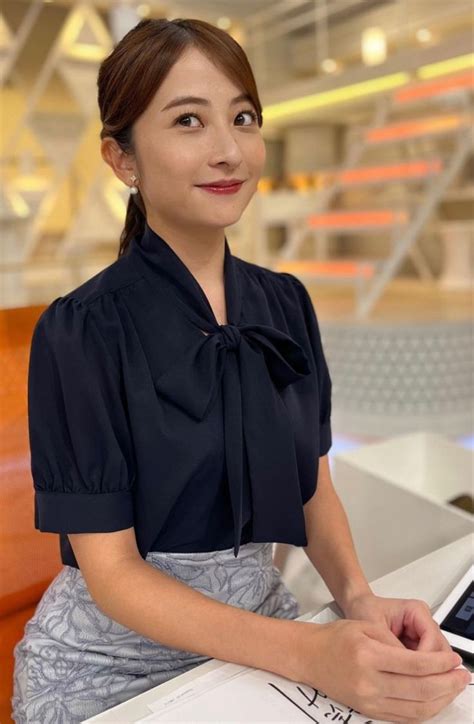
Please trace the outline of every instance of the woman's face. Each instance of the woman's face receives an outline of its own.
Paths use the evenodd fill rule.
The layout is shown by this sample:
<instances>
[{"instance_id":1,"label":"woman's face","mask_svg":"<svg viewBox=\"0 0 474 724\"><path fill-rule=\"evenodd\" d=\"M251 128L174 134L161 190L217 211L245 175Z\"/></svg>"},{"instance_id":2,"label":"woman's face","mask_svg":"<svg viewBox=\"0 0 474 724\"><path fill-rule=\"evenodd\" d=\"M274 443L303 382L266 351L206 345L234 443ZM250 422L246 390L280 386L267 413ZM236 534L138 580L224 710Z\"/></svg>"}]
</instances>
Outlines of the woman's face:
<instances>
[{"instance_id":1,"label":"woman's face","mask_svg":"<svg viewBox=\"0 0 474 724\"><path fill-rule=\"evenodd\" d=\"M212 227L216 230L236 223L254 194L265 163L265 144L256 118L251 117L257 111L249 100L231 101L242 93L242 88L238 87L198 50L193 47L185 52L175 64L145 111L134 123L133 134L138 183L147 213L147 221L157 229L166 228L199 234L199 227L208 232ZM198 186L222 179L237 178L245 181L235 194L212 194ZM187 102L170 108L165 108L180 96L194 96L206 100L206 103Z\"/></svg>"}]
</instances>

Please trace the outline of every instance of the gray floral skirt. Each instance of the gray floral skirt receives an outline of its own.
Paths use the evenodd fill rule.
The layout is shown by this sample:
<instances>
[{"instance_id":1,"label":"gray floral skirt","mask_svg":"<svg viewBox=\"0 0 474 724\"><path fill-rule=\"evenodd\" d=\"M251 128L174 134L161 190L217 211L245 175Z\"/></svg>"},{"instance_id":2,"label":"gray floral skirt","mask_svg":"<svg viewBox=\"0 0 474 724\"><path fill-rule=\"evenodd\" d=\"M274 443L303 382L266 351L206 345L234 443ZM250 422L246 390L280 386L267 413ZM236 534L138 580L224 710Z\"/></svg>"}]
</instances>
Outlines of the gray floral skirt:
<instances>
[{"instance_id":1,"label":"gray floral skirt","mask_svg":"<svg viewBox=\"0 0 474 724\"><path fill-rule=\"evenodd\" d=\"M80 569L64 565L44 593L31 619L26 623L23 637L14 647L14 672L12 704L12 716L16 724L75 724L104 711L207 661L210 657L167 647L126 628L100 611L91 597ZM189 553L149 552L146 559L151 565L217 600L268 616L289 619L297 618L300 614L298 602L282 581L280 571L273 564L272 543L251 543L240 546L238 558L234 557L233 548L218 551Z\"/></svg>"}]
</instances>

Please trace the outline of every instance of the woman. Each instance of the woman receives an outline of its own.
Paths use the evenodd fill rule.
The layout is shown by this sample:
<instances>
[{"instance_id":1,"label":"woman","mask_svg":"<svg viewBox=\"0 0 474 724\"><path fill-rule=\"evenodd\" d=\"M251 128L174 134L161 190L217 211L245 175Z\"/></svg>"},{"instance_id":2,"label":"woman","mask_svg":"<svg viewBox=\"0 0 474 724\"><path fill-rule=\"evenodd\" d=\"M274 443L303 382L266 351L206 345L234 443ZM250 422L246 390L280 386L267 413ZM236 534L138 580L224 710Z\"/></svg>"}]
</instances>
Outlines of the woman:
<instances>
[{"instance_id":1,"label":"woman","mask_svg":"<svg viewBox=\"0 0 474 724\"><path fill-rule=\"evenodd\" d=\"M265 160L261 107L251 69L242 48L226 33L200 20L144 20L131 30L102 64L98 78L102 157L131 191L118 260L79 287L52 302L37 322L32 341L29 373L29 426L37 530L59 533L63 568L47 589L15 650L14 721L75 723L109 708L214 657L272 671L315 687L372 717L393 719L433 715L452 700L462 685L462 673L450 671L458 661L422 602L375 597L358 565L346 519L331 482L327 458L331 443L331 381L324 356L316 315L307 291L297 278L242 261L231 254L223 229L238 220L256 190ZM272 543L278 541L303 546L348 618L327 626L296 622L299 607L272 562ZM234 189L211 185L233 182Z\"/></svg>"}]
</instances>

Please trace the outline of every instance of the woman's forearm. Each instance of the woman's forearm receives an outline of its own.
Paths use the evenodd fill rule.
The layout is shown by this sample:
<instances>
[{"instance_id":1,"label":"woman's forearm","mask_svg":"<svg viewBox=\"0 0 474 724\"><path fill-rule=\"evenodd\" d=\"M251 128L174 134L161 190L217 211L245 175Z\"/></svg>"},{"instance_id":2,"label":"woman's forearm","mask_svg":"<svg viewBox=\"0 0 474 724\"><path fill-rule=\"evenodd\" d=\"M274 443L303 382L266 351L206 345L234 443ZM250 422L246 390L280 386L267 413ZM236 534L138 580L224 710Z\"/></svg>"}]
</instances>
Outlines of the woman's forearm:
<instances>
[{"instance_id":1,"label":"woman's forearm","mask_svg":"<svg viewBox=\"0 0 474 724\"><path fill-rule=\"evenodd\" d=\"M372 592L358 560L347 516L340 500L330 480L324 478L326 470L312 499L304 506L308 544L304 549L308 557L325 582L335 600L345 615L351 600L360 594Z\"/></svg>"},{"instance_id":2,"label":"woman's forearm","mask_svg":"<svg viewBox=\"0 0 474 724\"><path fill-rule=\"evenodd\" d=\"M234 663L267 670L294 680L297 670L297 639L303 622L268 617L218 601L165 573L154 568L147 561L131 559L121 564L115 575L110 575L101 583L95 583L95 589L90 592L99 608L111 618L126 627L165 646L191 652Z\"/></svg>"}]
</instances>

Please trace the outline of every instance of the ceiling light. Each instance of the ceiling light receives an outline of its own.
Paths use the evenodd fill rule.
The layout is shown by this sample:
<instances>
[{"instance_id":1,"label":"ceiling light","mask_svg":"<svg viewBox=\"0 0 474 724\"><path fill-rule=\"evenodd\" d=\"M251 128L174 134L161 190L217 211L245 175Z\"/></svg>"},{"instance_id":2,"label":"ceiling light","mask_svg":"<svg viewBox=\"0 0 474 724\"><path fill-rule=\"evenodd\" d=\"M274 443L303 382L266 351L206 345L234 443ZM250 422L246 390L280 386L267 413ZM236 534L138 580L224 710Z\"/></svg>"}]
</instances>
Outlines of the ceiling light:
<instances>
[{"instance_id":1,"label":"ceiling light","mask_svg":"<svg viewBox=\"0 0 474 724\"><path fill-rule=\"evenodd\" d=\"M361 51L363 62L367 65L372 66L382 63L386 60L387 52L387 46L385 33L381 27L367 27L362 33L361 42Z\"/></svg>"},{"instance_id":2,"label":"ceiling light","mask_svg":"<svg viewBox=\"0 0 474 724\"><path fill-rule=\"evenodd\" d=\"M417 72L418 76L423 79L428 79L465 69L470 68L474 66L474 53L470 53L465 55L455 57L420 67Z\"/></svg>"},{"instance_id":3,"label":"ceiling light","mask_svg":"<svg viewBox=\"0 0 474 724\"><path fill-rule=\"evenodd\" d=\"M137 15L140 17L145 17L149 16L150 12L150 5L146 3L140 3L136 8Z\"/></svg>"},{"instance_id":4,"label":"ceiling light","mask_svg":"<svg viewBox=\"0 0 474 724\"><path fill-rule=\"evenodd\" d=\"M428 28L422 27L417 30L415 34L418 41L419 42L423 44L428 43L432 40L433 36L432 37L432 33Z\"/></svg>"},{"instance_id":5,"label":"ceiling light","mask_svg":"<svg viewBox=\"0 0 474 724\"><path fill-rule=\"evenodd\" d=\"M220 29L227 30L231 25L231 20L229 17L225 16L220 16L217 21L217 25Z\"/></svg>"},{"instance_id":6,"label":"ceiling light","mask_svg":"<svg viewBox=\"0 0 474 724\"><path fill-rule=\"evenodd\" d=\"M331 58L325 58L321 63L321 69L326 73L333 73L337 71L339 67L337 61Z\"/></svg>"},{"instance_id":7,"label":"ceiling light","mask_svg":"<svg viewBox=\"0 0 474 724\"><path fill-rule=\"evenodd\" d=\"M407 84L410 80L410 74L403 72L379 77L347 86L336 88L307 96L278 102L264 107L264 118L270 121L334 104L349 101L375 93L389 90Z\"/></svg>"}]
</instances>

